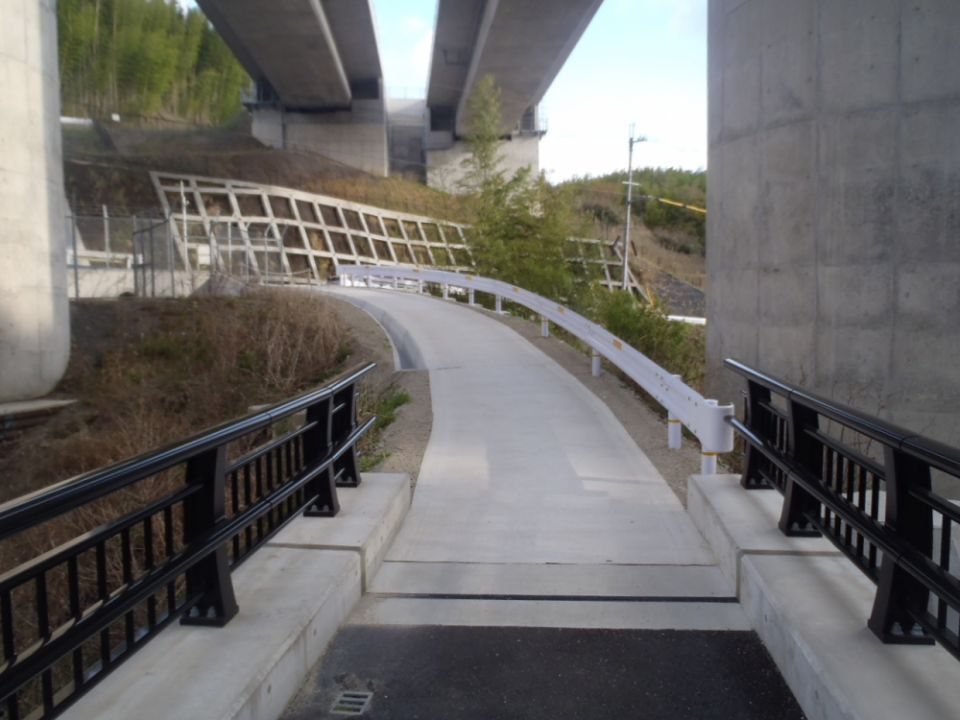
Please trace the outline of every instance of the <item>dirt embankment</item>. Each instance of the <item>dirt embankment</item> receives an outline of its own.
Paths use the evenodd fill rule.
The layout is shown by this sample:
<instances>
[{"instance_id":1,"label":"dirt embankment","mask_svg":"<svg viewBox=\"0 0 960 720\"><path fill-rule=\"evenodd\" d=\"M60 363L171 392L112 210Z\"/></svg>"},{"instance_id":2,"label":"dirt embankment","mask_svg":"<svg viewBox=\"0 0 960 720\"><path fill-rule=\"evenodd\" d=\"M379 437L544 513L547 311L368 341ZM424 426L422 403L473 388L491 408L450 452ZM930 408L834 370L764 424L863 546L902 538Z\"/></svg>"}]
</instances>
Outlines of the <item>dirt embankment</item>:
<instances>
[{"instance_id":1,"label":"dirt embankment","mask_svg":"<svg viewBox=\"0 0 960 720\"><path fill-rule=\"evenodd\" d=\"M154 171L222 178L286 187L395 210L455 221L464 219L463 200L402 177L378 177L347 166L304 148L280 150L264 146L242 128L217 128L201 130L146 130L121 127L107 127L108 143L92 129L64 129L64 162L67 197L75 200L79 209L99 212L104 203L117 213L159 211L160 206L148 172Z\"/></svg>"}]
</instances>

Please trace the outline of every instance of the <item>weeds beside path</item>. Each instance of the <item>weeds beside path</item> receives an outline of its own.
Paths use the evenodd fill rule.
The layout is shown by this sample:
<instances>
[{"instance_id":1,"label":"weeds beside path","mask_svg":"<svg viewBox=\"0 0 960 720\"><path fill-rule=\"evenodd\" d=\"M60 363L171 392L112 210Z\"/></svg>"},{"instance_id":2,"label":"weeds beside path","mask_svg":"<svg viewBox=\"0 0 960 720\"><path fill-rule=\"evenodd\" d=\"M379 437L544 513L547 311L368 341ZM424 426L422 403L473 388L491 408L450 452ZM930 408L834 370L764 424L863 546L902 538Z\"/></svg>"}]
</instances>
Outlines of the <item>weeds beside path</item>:
<instances>
[{"instance_id":1,"label":"weeds beside path","mask_svg":"<svg viewBox=\"0 0 960 720\"><path fill-rule=\"evenodd\" d=\"M272 403L323 383L349 365L370 359L368 346L355 342L331 300L311 293L257 292L243 298L195 298L179 300L128 300L74 303L72 307L72 354L68 371L55 393L78 400L53 420L24 434L18 441L6 445L0 462L0 502L109 464L247 413L252 405ZM370 389L376 399L382 388L376 381Z\"/></svg>"}]
</instances>

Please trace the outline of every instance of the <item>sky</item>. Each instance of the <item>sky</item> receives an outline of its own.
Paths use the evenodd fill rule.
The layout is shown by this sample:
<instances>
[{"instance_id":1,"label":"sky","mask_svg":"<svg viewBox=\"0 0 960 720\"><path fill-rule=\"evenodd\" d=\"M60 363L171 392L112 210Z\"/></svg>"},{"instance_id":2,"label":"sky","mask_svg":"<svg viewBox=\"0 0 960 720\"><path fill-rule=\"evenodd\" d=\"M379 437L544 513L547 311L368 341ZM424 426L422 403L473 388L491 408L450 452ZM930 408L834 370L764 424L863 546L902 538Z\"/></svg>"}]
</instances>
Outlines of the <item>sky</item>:
<instances>
[{"instance_id":1,"label":"sky","mask_svg":"<svg viewBox=\"0 0 960 720\"><path fill-rule=\"evenodd\" d=\"M636 123L636 134L646 136L649 141L635 146L634 166L705 168L707 163L707 87L706 30L707 0L605 0L544 99L542 107L549 129L541 144L540 162L551 181L558 182L575 176L600 175L627 167L630 123ZM377 15L378 33L386 83L390 96L423 97L428 78L437 0L373 0Z\"/></svg>"}]
</instances>

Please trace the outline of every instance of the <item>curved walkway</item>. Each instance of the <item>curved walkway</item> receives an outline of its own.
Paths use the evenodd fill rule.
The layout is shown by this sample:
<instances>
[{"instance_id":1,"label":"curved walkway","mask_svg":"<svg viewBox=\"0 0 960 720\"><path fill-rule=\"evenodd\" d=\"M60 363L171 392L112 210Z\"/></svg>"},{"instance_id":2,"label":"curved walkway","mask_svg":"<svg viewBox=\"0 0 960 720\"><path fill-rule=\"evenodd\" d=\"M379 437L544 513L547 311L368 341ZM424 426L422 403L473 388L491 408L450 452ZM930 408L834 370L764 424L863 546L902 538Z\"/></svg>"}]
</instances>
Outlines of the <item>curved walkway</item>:
<instances>
[{"instance_id":1,"label":"curved walkway","mask_svg":"<svg viewBox=\"0 0 960 720\"><path fill-rule=\"evenodd\" d=\"M454 302L388 290L337 288L333 293L370 309L386 326L403 328L403 343L415 343L417 362L429 369L434 422L410 512L371 589L373 597L356 617L357 622L484 624L552 624L591 627L682 627L747 629L738 606L732 603L713 556L673 492L607 407L568 372L508 327Z\"/></svg>"}]
</instances>

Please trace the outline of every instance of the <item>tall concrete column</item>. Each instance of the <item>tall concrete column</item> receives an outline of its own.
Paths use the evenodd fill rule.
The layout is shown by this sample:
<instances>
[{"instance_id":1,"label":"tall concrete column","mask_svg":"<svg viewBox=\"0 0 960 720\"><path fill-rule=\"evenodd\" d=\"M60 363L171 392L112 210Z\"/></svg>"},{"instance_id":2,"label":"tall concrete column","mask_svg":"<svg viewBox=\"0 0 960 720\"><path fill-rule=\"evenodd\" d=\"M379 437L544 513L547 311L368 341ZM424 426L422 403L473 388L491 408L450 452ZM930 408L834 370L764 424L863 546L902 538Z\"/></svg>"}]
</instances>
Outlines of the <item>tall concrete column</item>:
<instances>
[{"instance_id":1,"label":"tall concrete column","mask_svg":"<svg viewBox=\"0 0 960 720\"><path fill-rule=\"evenodd\" d=\"M740 388L739 378L720 369L724 357L736 357L805 386L951 444L960 445L960 41L960 2L943 0L709 0L709 80L708 355L708 395L732 401Z\"/></svg>"},{"instance_id":2,"label":"tall concrete column","mask_svg":"<svg viewBox=\"0 0 960 720\"><path fill-rule=\"evenodd\" d=\"M62 376L70 353L70 320L67 293L62 153L60 143L60 86L57 64L57 21L55 0L0 0L0 147L0 402L34 398L49 392Z\"/></svg>"},{"instance_id":3,"label":"tall concrete column","mask_svg":"<svg viewBox=\"0 0 960 720\"><path fill-rule=\"evenodd\" d=\"M34 398L49 392L63 375L68 358L70 341L65 250L65 237L57 39L55 0L0 0L0 193L0 402Z\"/></svg>"}]
</instances>

